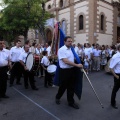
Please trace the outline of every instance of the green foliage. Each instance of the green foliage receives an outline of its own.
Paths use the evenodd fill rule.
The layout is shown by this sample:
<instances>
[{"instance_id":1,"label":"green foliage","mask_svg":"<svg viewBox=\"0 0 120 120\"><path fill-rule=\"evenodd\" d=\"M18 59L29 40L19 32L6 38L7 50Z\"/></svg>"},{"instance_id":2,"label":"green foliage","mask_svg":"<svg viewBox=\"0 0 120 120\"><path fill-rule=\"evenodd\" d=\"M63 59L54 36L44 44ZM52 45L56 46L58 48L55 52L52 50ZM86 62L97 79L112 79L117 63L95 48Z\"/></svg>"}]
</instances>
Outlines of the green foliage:
<instances>
[{"instance_id":1,"label":"green foliage","mask_svg":"<svg viewBox=\"0 0 120 120\"><path fill-rule=\"evenodd\" d=\"M36 26L40 25L40 26L44 27L44 26L46 19L50 18L51 15L47 12L43 10L42 5L43 2L46 2L43 0L3 0L3 4L4 4L8 7L5 7L2 11L0 15L0 35L2 34L3 37L7 40L13 40L17 36L22 35L26 38L27 37L27 33L30 27L31 28L37 28Z\"/></svg>"}]
</instances>

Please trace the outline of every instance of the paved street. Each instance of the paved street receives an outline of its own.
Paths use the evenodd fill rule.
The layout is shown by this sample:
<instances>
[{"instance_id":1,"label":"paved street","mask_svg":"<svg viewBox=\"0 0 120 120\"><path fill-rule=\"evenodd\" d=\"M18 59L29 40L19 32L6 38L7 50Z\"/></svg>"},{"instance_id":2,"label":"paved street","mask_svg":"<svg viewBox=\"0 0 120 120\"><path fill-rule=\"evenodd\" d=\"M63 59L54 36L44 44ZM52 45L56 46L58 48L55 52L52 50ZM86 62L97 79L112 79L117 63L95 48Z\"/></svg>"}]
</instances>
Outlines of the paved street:
<instances>
[{"instance_id":1,"label":"paved street","mask_svg":"<svg viewBox=\"0 0 120 120\"><path fill-rule=\"evenodd\" d=\"M117 97L117 101L119 109L113 109L110 105L110 99L112 88L113 83L113 79L112 75L106 74L106 73L102 71L103 72L93 72L88 75L98 95L104 106L104 109L102 109L91 88L89 83L88 82L85 77L83 84L83 90L82 97L81 101L78 100L76 96L75 97L76 102L79 104L80 108L79 110L72 108L67 105L66 94L62 97L60 105L56 105L55 102L55 96L57 92L58 88L54 87L44 88L43 83L43 78L41 79L36 78L36 84L39 89L38 91L34 91L30 88L27 90L24 89L23 84L22 86L18 86L14 85L14 87L9 87L8 85L7 94L11 97L8 99L2 99L0 102L0 120L119 120L120 118L120 92L118 92Z\"/></svg>"}]
</instances>

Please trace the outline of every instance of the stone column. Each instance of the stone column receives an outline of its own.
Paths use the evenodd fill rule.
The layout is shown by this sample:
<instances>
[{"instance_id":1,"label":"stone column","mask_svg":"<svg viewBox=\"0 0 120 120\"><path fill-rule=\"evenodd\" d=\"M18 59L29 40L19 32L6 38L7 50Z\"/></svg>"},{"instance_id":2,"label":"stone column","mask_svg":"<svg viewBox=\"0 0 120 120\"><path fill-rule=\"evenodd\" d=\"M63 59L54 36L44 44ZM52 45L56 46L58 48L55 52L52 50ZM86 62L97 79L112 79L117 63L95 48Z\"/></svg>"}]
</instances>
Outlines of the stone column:
<instances>
[{"instance_id":1,"label":"stone column","mask_svg":"<svg viewBox=\"0 0 120 120\"><path fill-rule=\"evenodd\" d=\"M97 21L97 0L89 0L89 27L88 40L90 44L96 43L96 36L94 36L94 33L98 32L96 31Z\"/></svg>"}]
</instances>

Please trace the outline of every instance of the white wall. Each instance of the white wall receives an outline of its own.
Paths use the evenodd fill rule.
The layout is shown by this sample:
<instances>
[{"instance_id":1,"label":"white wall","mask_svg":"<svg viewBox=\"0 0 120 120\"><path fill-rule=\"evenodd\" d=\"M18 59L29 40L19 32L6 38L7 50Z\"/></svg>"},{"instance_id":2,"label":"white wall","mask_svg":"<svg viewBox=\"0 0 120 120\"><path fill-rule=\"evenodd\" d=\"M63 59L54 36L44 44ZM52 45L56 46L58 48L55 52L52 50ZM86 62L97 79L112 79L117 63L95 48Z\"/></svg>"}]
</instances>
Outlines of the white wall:
<instances>
[{"instance_id":1,"label":"white wall","mask_svg":"<svg viewBox=\"0 0 120 120\"><path fill-rule=\"evenodd\" d=\"M99 33L96 35L98 35L97 39L100 41L97 41L98 44L103 45L112 45L113 39L112 41L113 37L112 35L103 34Z\"/></svg>"},{"instance_id":2,"label":"white wall","mask_svg":"<svg viewBox=\"0 0 120 120\"><path fill-rule=\"evenodd\" d=\"M67 28L67 35L70 35L70 8L65 8L67 9L60 10L59 13L59 19L58 17L59 21L60 21L64 20L62 19L66 20Z\"/></svg>"},{"instance_id":3,"label":"white wall","mask_svg":"<svg viewBox=\"0 0 120 120\"><path fill-rule=\"evenodd\" d=\"M78 33L80 34L76 33L76 30L77 28L76 24L78 16L80 15L80 13L84 14L87 20L88 19L89 19L88 13L89 14L88 8L89 10L88 6L89 2L87 1L83 1L85 2L81 2L75 5L74 8L75 9L74 14L75 15L74 18L74 26L76 27L75 27L74 28L74 39L76 44L79 43L83 44L89 42L87 41L88 37L88 35L87 37L89 30L89 26L87 25L84 26L86 30L85 33ZM88 20L84 22L87 24L89 24L89 21ZM74 0L76 1L78 0Z\"/></svg>"},{"instance_id":4,"label":"white wall","mask_svg":"<svg viewBox=\"0 0 120 120\"><path fill-rule=\"evenodd\" d=\"M104 13L106 21L105 28L105 34L103 34L99 33L100 27L100 25L96 25L97 29L97 33L98 37L97 37L99 45L100 44L107 44L111 45L113 41L113 7L112 6L101 1L99 1L97 2L98 6L97 11L98 9L97 13L97 17L99 20L99 21L97 20L97 23L100 23L100 15L102 13Z\"/></svg>"}]
</instances>

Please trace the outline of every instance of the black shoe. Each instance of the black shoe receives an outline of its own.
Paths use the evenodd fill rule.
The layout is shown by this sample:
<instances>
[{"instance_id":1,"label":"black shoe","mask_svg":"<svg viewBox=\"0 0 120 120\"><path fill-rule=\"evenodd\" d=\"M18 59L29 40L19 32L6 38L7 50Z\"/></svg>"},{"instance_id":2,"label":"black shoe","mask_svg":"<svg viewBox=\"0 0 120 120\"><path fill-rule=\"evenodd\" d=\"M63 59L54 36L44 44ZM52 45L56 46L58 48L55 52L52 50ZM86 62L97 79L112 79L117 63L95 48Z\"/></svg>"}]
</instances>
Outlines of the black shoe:
<instances>
[{"instance_id":1,"label":"black shoe","mask_svg":"<svg viewBox=\"0 0 120 120\"><path fill-rule=\"evenodd\" d=\"M115 104L113 105L112 103L111 105L114 109L118 109L118 108Z\"/></svg>"},{"instance_id":2,"label":"black shoe","mask_svg":"<svg viewBox=\"0 0 120 120\"><path fill-rule=\"evenodd\" d=\"M60 100L60 99L56 99L55 101L57 102L55 103L59 105L61 103Z\"/></svg>"},{"instance_id":3,"label":"black shoe","mask_svg":"<svg viewBox=\"0 0 120 120\"><path fill-rule=\"evenodd\" d=\"M20 83L15 83L18 85L23 85Z\"/></svg>"},{"instance_id":4,"label":"black shoe","mask_svg":"<svg viewBox=\"0 0 120 120\"><path fill-rule=\"evenodd\" d=\"M73 103L74 104L69 104L69 106L75 108L75 109L79 109L79 106L77 104Z\"/></svg>"},{"instance_id":5,"label":"black shoe","mask_svg":"<svg viewBox=\"0 0 120 120\"><path fill-rule=\"evenodd\" d=\"M9 98L9 96L5 95L3 96L1 97L3 98Z\"/></svg>"},{"instance_id":6,"label":"black shoe","mask_svg":"<svg viewBox=\"0 0 120 120\"><path fill-rule=\"evenodd\" d=\"M34 87L36 88L31 88L34 90L38 90L38 88Z\"/></svg>"}]
</instances>

